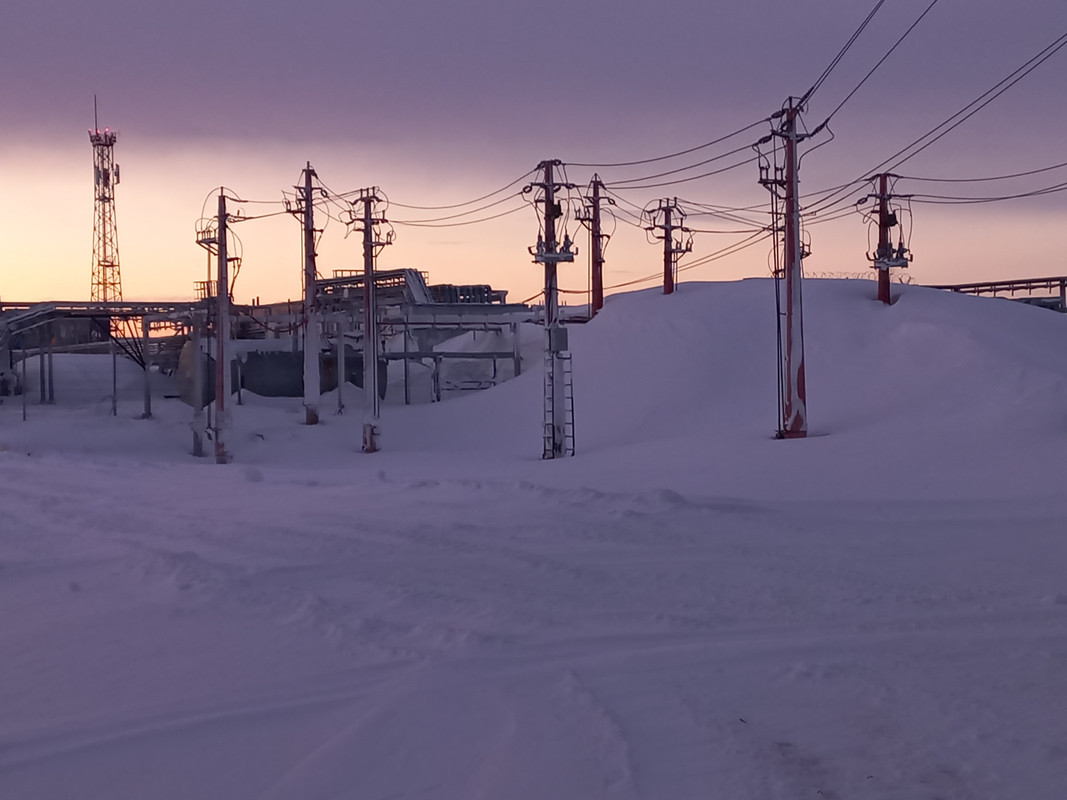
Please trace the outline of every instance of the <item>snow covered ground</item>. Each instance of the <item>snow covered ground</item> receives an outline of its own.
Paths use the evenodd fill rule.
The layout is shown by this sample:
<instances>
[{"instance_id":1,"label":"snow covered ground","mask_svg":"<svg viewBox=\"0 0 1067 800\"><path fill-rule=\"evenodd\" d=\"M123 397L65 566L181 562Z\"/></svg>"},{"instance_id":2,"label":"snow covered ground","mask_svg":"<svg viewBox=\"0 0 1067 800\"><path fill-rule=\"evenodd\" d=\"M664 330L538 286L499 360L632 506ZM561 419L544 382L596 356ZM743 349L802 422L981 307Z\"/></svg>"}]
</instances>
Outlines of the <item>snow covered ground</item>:
<instances>
[{"instance_id":1,"label":"snow covered ground","mask_svg":"<svg viewBox=\"0 0 1067 800\"><path fill-rule=\"evenodd\" d=\"M30 406L25 424L16 398L0 408L0 798L300 799L357 798L852 800L1067 798L1067 316L1014 304L907 287L892 308L875 303L869 282L811 280L804 285L812 439L775 442L773 299L770 281L752 280L614 296L596 321L573 329L578 457L553 463L540 461L541 363L496 388L432 405L385 405L382 453L359 454L359 390L348 388L349 414L335 417L327 397L321 427L303 427L299 401L250 398L235 413L234 464L222 467L189 456L188 407L156 398L154 419L140 420L139 376L126 372L119 418L108 417L110 382L58 361L55 407Z\"/></svg>"}]
</instances>

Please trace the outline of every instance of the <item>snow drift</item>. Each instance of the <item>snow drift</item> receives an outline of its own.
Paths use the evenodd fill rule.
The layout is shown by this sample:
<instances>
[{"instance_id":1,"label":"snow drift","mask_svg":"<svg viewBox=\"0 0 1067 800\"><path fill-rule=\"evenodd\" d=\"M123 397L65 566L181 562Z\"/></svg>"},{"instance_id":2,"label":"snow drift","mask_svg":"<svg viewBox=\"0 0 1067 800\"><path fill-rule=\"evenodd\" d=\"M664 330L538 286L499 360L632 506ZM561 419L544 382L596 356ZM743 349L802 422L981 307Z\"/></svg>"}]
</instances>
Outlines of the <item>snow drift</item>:
<instances>
[{"instance_id":1,"label":"snow drift","mask_svg":"<svg viewBox=\"0 0 1067 800\"><path fill-rule=\"evenodd\" d=\"M1067 662L1067 502L1061 497L1067 446L1067 317L1034 308L907 287L891 308L873 301L873 283L814 280L804 285L811 439L775 442L774 309L769 280L684 285L670 298L652 291L612 297L597 320L573 330L578 457L552 463L539 460L541 375L535 346L520 378L437 405L385 406L383 453L360 454L358 389L347 388L347 413L306 428L298 401L244 396L232 440L237 462L222 468L190 457L187 407L157 398L153 420L139 420L139 383L125 374L118 419L65 368L57 376L57 407L31 406L27 424L9 398L0 413L0 797L308 798L873 798L1060 798L1067 794L1067 714L1060 685Z\"/></svg>"}]
</instances>

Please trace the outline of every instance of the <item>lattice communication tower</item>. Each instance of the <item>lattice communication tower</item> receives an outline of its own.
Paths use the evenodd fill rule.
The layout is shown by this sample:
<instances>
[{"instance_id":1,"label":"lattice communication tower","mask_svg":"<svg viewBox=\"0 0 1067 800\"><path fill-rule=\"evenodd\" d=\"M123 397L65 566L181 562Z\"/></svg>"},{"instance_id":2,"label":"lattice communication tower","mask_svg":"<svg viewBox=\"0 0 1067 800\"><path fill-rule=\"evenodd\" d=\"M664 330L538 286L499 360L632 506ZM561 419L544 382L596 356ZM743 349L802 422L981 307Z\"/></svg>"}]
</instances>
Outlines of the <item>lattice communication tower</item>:
<instances>
[{"instance_id":1,"label":"lattice communication tower","mask_svg":"<svg viewBox=\"0 0 1067 800\"><path fill-rule=\"evenodd\" d=\"M107 127L102 130L98 127L88 132L93 149L95 193L93 251L91 297L92 302L122 301L122 294L114 204L115 187L119 182L119 170L114 161L114 147L118 135Z\"/></svg>"}]
</instances>

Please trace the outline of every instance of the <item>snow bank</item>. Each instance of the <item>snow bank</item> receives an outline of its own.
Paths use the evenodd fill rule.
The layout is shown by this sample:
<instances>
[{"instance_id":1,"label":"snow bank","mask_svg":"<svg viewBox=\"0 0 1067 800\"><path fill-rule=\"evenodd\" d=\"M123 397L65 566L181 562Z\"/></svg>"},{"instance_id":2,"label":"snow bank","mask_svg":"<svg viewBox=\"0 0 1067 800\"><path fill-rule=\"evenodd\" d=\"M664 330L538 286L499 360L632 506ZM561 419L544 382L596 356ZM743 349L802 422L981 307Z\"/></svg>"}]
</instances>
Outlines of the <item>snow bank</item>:
<instances>
[{"instance_id":1,"label":"snow bank","mask_svg":"<svg viewBox=\"0 0 1067 800\"><path fill-rule=\"evenodd\" d=\"M238 460L225 468L189 456L188 407L156 398L154 419L140 421L140 375L124 371L118 418L101 406L92 362L58 372L56 407L32 405L23 424L17 399L0 410L0 797L47 800L77 796L274 800L324 798L729 798L735 800L1067 797L1067 713L1060 684L1067 665L1067 502L1061 493L1067 453L1067 318L1045 310L906 287L892 308L873 301L873 283L813 280L805 284L811 439L776 442L773 289L768 280L726 284L685 284L670 298L653 291L612 297L596 321L573 329L578 457L540 461L540 360L519 378L435 405L385 406L383 453L359 454L360 392L350 386L344 416L325 398L322 426L303 427L300 401L244 396L229 443Z\"/></svg>"}]
</instances>

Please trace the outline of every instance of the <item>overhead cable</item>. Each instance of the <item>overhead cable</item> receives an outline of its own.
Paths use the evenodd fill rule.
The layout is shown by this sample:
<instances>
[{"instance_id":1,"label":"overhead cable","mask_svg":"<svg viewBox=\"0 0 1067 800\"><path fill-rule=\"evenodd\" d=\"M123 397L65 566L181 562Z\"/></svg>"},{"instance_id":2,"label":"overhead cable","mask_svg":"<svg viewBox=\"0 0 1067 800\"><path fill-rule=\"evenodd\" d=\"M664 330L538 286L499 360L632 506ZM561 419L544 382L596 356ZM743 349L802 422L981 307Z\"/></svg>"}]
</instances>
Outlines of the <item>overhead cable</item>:
<instances>
[{"instance_id":1,"label":"overhead cable","mask_svg":"<svg viewBox=\"0 0 1067 800\"><path fill-rule=\"evenodd\" d=\"M997 196L975 197L917 194L909 196L917 203L938 204L980 204L1042 196L1067 191L1067 181L1031 191L1013 194Z\"/></svg>"},{"instance_id":2,"label":"overhead cable","mask_svg":"<svg viewBox=\"0 0 1067 800\"><path fill-rule=\"evenodd\" d=\"M609 163L593 163L567 162L568 166L602 169L635 166L659 162L687 155L721 143L752 129L763 125L770 121L769 117L749 124L730 133L705 143L681 151L646 159Z\"/></svg>"},{"instance_id":3,"label":"overhead cable","mask_svg":"<svg viewBox=\"0 0 1067 800\"><path fill-rule=\"evenodd\" d=\"M464 220L456 222L444 222L436 223L413 221L393 221L395 224L409 227L442 228L457 227L485 222L501 218L520 211L527 210L528 206L526 203L515 208L486 217L470 220Z\"/></svg>"},{"instance_id":4,"label":"overhead cable","mask_svg":"<svg viewBox=\"0 0 1067 800\"><path fill-rule=\"evenodd\" d=\"M932 0L925 10L905 31L892 46L855 87L838 105L816 129L815 132L826 126L831 120L890 56L927 15L940 0Z\"/></svg>"},{"instance_id":5,"label":"overhead cable","mask_svg":"<svg viewBox=\"0 0 1067 800\"><path fill-rule=\"evenodd\" d=\"M897 177L904 180L923 182L950 183L974 183L1000 181L1035 175L1067 167L1067 161L1032 170L1002 175L976 178L942 178L919 176L910 176L902 175Z\"/></svg>"},{"instance_id":6,"label":"overhead cable","mask_svg":"<svg viewBox=\"0 0 1067 800\"><path fill-rule=\"evenodd\" d=\"M499 189L468 201L452 204L433 206L424 206L402 203L391 201L391 205L407 209L423 211L430 211L449 210L471 205L481 202L502 193L524 181L531 175L537 171L536 168L528 171ZM338 196L344 197L351 194L355 194L357 192L349 192Z\"/></svg>"},{"instance_id":7,"label":"overhead cable","mask_svg":"<svg viewBox=\"0 0 1067 800\"><path fill-rule=\"evenodd\" d=\"M715 162L744 151L750 150L752 146L747 144L743 146L690 165L658 173L635 178L613 181L611 185L622 188L626 188L626 184L639 183L680 173Z\"/></svg>"},{"instance_id":8,"label":"overhead cable","mask_svg":"<svg viewBox=\"0 0 1067 800\"><path fill-rule=\"evenodd\" d=\"M865 173L867 177L887 167L891 170L915 156L942 138L1012 87L1051 57L1067 44L1067 33L1064 33L1005 77L962 108L928 131ZM839 190L831 192L808 208L813 209L837 204L842 201L833 199L848 187L864 182L864 177L841 186Z\"/></svg>"},{"instance_id":9,"label":"overhead cable","mask_svg":"<svg viewBox=\"0 0 1067 800\"><path fill-rule=\"evenodd\" d=\"M857 29L815 82L800 99L798 105L802 107L809 101L859 37L886 0L878 0L873 8Z\"/></svg>"}]
</instances>

